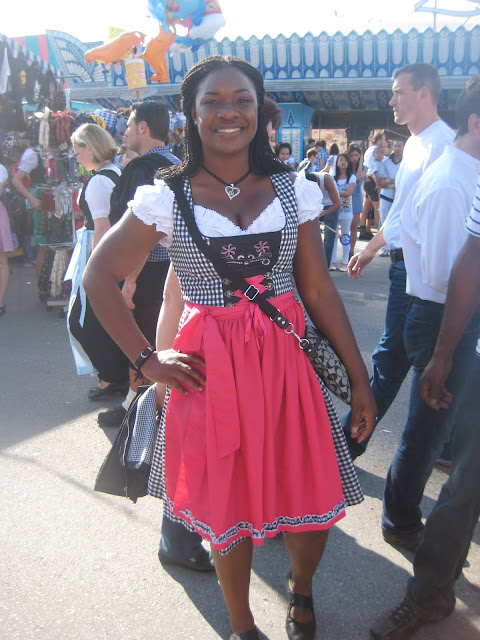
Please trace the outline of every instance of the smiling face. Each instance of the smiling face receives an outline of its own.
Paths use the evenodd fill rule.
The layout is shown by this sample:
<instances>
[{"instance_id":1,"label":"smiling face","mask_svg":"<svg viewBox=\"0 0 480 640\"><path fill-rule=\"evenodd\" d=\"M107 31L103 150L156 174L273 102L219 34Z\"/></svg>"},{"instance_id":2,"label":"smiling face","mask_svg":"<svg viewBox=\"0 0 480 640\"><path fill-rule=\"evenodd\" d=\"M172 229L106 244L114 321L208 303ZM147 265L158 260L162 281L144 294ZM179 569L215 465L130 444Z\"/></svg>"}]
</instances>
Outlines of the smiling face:
<instances>
[{"instance_id":1,"label":"smiling face","mask_svg":"<svg viewBox=\"0 0 480 640\"><path fill-rule=\"evenodd\" d=\"M247 149L255 134L257 129L258 102L254 86L250 79L235 67L229 66L213 71L199 84L195 100L195 106L192 111L192 115L197 124L198 133L202 141L204 159L211 153L234 154Z\"/></svg>"}]
</instances>

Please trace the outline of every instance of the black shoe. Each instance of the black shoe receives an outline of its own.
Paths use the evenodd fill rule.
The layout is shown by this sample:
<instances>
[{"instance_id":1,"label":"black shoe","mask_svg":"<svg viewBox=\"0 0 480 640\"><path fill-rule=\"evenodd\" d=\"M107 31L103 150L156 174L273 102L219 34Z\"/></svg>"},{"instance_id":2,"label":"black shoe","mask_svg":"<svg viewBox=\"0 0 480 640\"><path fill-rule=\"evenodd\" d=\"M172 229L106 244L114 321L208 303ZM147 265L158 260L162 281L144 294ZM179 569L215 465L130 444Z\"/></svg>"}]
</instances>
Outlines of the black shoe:
<instances>
[{"instance_id":1,"label":"black shoe","mask_svg":"<svg viewBox=\"0 0 480 640\"><path fill-rule=\"evenodd\" d=\"M361 240L370 240L373 238L373 234L371 232L363 231L359 233L358 239Z\"/></svg>"},{"instance_id":2,"label":"black shoe","mask_svg":"<svg viewBox=\"0 0 480 640\"><path fill-rule=\"evenodd\" d=\"M260 640L260 637L258 633L258 630L255 626L254 628L246 632L240 633L241 634L232 633L230 636L230 640Z\"/></svg>"},{"instance_id":3,"label":"black shoe","mask_svg":"<svg viewBox=\"0 0 480 640\"><path fill-rule=\"evenodd\" d=\"M114 407L106 411L99 413L97 418L98 424L102 426L113 427L120 427L123 419L126 415L126 411L122 405Z\"/></svg>"},{"instance_id":4,"label":"black shoe","mask_svg":"<svg viewBox=\"0 0 480 640\"><path fill-rule=\"evenodd\" d=\"M287 592L289 600L286 622L286 630L289 640L313 640L315 635L316 625L312 596L306 596L295 593L290 585L291 572L287 578ZM312 610L313 620L307 623L301 623L294 620L290 615L291 609L296 606Z\"/></svg>"},{"instance_id":5,"label":"black shoe","mask_svg":"<svg viewBox=\"0 0 480 640\"><path fill-rule=\"evenodd\" d=\"M117 394L126 395L128 391L128 383L117 383L111 382L108 386L104 388L97 387L91 388L87 397L91 400L98 400L102 399L107 396L117 393Z\"/></svg>"},{"instance_id":6,"label":"black shoe","mask_svg":"<svg viewBox=\"0 0 480 640\"><path fill-rule=\"evenodd\" d=\"M209 553L204 549L195 555L193 560L189 558L182 560L173 560L164 555L159 550L158 555L159 559L162 565L171 565L180 566L199 572L211 572L215 571L215 568Z\"/></svg>"},{"instance_id":7,"label":"black shoe","mask_svg":"<svg viewBox=\"0 0 480 640\"><path fill-rule=\"evenodd\" d=\"M370 638L376 640L408 640L416 630L428 623L437 622L446 618L453 611L453 607L449 612L442 611L432 612L425 611L410 599L406 598L401 605L392 611L377 620L370 630Z\"/></svg>"},{"instance_id":8,"label":"black shoe","mask_svg":"<svg viewBox=\"0 0 480 640\"><path fill-rule=\"evenodd\" d=\"M407 533L401 533L383 528L382 533L384 540L389 544L395 547L399 547L408 551L415 552L423 535L423 526L421 530Z\"/></svg>"}]
</instances>

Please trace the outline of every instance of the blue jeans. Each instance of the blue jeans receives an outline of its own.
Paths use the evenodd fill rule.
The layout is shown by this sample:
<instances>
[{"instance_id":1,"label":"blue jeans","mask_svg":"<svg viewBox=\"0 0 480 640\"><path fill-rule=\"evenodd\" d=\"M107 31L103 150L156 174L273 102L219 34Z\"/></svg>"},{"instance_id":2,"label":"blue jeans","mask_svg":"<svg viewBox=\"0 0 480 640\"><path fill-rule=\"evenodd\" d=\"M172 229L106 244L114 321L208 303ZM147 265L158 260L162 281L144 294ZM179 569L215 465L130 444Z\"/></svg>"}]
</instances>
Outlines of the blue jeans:
<instances>
[{"instance_id":1,"label":"blue jeans","mask_svg":"<svg viewBox=\"0 0 480 640\"><path fill-rule=\"evenodd\" d=\"M373 372L370 380L371 388L377 404L377 416L376 425L380 422L394 400L410 368L410 364L404 344L404 330L410 296L405 293L406 283L406 271L404 262L400 261L391 265L389 272L390 286L386 312L384 330L379 343L372 356ZM369 439L359 443L351 435L351 413L349 412L340 419L352 459L354 459L365 452Z\"/></svg>"},{"instance_id":2,"label":"blue jeans","mask_svg":"<svg viewBox=\"0 0 480 640\"><path fill-rule=\"evenodd\" d=\"M334 241L336 237L335 233L325 227L324 230L324 245L327 267L329 267L331 260L333 251ZM325 224L332 229L337 230L339 213L339 210L336 211L325 216L320 219L320 222Z\"/></svg>"},{"instance_id":3,"label":"blue jeans","mask_svg":"<svg viewBox=\"0 0 480 640\"><path fill-rule=\"evenodd\" d=\"M35 258L32 244L33 244L34 235L23 235L21 243L22 243L23 258L25 262L31 263L35 263Z\"/></svg>"},{"instance_id":4,"label":"blue jeans","mask_svg":"<svg viewBox=\"0 0 480 640\"><path fill-rule=\"evenodd\" d=\"M408 359L414 370L407 421L387 474L384 496L382 522L382 529L406 534L423 529L420 505L426 483L431 473L435 461L451 434L458 404L458 396L468 371L478 336L479 320L477 316L473 317L458 344L454 353L452 368L445 385L453 395L453 400L448 409L433 410L423 400L420 393L419 380L433 353L443 316L444 305L412 297L406 320L404 338Z\"/></svg>"},{"instance_id":5,"label":"blue jeans","mask_svg":"<svg viewBox=\"0 0 480 640\"><path fill-rule=\"evenodd\" d=\"M170 520L164 513L162 523L159 551L162 555L173 561L181 561L193 557L197 557L199 552L206 552L201 544L202 538L198 533L190 531L182 524L178 522Z\"/></svg>"},{"instance_id":6,"label":"blue jeans","mask_svg":"<svg viewBox=\"0 0 480 640\"><path fill-rule=\"evenodd\" d=\"M474 530L480 515L480 466L478 456L480 449L480 359L472 352L470 365L463 371L462 380L464 384L457 411L453 441L453 452L451 472L426 523L423 537L414 557L414 578L410 578L407 590L408 596L427 611L433 609L448 615L455 605L454 584L460 575L467 556Z\"/></svg>"}]
</instances>

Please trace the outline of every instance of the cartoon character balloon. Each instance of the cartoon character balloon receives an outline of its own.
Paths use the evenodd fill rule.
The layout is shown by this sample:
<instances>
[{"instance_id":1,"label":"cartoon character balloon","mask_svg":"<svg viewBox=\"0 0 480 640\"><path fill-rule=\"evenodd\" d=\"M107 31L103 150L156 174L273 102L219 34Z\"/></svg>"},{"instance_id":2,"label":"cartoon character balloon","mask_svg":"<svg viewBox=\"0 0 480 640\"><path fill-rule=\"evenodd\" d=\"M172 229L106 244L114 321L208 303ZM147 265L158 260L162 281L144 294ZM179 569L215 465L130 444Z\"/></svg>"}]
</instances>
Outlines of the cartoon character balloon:
<instances>
[{"instance_id":1,"label":"cartoon character balloon","mask_svg":"<svg viewBox=\"0 0 480 640\"><path fill-rule=\"evenodd\" d=\"M159 21L160 27L158 35L147 43L145 51L136 57L144 59L156 72L149 78L153 82L169 82L168 65L166 55L168 51L175 52L180 52L189 50L196 51L209 40L213 38L219 29L225 25L225 20L218 0L148 0L148 10L152 17ZM85 55L85 64L90 64L96 61L105 64L118 62L140 49L145 39L145 34L136 31L121 34L111 41L101 46L87 51Z\"/></svg>"},{"instance_id":2,"label":"cartoon character balloon","mask_svg":"<svg viewBox=\"0 0 480 640\"><path fill-rule=\"evenodd\" d=\"M169 75L166 54L168 50L174 42L175 36L174 32L165 31L161 27L159 34L147 44L145 51L139 57L144 59L155 71L154 75L150 76L150 80L154 82L168 83Z\"/></svg>"},{"instance_id":3,"label":"cartoon character balloon","mask_svg":"<svg viewBox=\"0 0 480 640\"><path fill-rule=\"evenodd\" d=\"M124 57L131 53L133 48L140 48L146 36L140 31L122 33L109 42L101 46L88 50L85 54L85 63L88 65L94 62L103 63L113 63L118 62Z\"/></svg>"}]
</instances>

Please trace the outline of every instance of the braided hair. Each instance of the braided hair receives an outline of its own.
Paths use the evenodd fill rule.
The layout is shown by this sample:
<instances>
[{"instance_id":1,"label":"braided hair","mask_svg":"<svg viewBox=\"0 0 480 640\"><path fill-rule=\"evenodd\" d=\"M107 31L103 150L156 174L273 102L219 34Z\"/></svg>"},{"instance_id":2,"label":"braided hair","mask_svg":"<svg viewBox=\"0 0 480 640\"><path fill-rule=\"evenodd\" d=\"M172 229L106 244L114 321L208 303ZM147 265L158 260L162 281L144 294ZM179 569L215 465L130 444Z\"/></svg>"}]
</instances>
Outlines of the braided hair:
<instances>
[{"instance_id":1,"label":"braided hair","mask_svg":"<svg viewBox=\"0 0 480 640\"><path fill-rule=\"evenodd\" d=\"M202 167L203 159L202 142L192 116L199 84L211 73L224 68L232 67L238 70L248 77L254 86L258 104L257 123L257 130L249 148L249 165L252 172L258 175L267 175L289 171L288 167L276 159L270 147L263 108L265 93L262 74L244 60L231 56L211 56L202 60L192 67L183 79L180 89L181 108L186 118L183 161L179 164L158 171L156 177L162 178L191 177L198 173Z\"/></svg>"}]
</instances>

